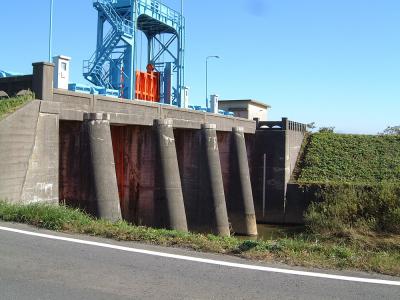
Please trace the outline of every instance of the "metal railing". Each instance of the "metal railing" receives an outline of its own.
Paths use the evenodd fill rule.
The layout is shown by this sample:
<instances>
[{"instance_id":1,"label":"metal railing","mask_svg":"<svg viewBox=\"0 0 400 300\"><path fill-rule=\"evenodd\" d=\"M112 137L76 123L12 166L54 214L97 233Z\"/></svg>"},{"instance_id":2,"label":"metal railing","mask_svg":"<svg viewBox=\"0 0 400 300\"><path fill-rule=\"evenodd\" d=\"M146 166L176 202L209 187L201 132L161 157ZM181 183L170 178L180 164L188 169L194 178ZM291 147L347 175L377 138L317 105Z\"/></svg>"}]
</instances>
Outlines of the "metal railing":
<instances>
[{"instance_id":1,"label":"metal railing","mask_svg":"<svg viewBox=\"0 0 400 300\"><path fill-rule=\"evenodd\" d=\"M307 125L305 124L300 123L288 120L288 119L283 117L281 121L258 121L257 119L257 130L289 130L293 131L306 132L307 130Z\"/></svg>"},{"instance_id":2,"label":"metal railing","mask_svg":"<svg viewBox=\"0 0 400 300\"><path fill-rule=\"evenodd\" d=\"M181 14L175 10L170 8L167 6L163 4L158 1L152 0L138 0L138 2L139 10L138 8L139 13L143 13L148 14L148 10L149 11L153 14L153 18L155 16L159 19L164 18L177 24L177 25L181 24L181 20L184 18L181 18Z\"/></svg>"},{"instance_id":3,"label":"metal railing","mask_svg":"<svg viewBox=\"0 0 400 300\"><path fill-rule=\"evenodd\" d=\"M134 23L130 20L122 19L118 14L114 8L112 4L117 2L114 0L93 0L94 5L98 4L103 10L105 12L108 19L114 28L121 33L131 36L133 36L134 27Z\"/></svg>"},{"instance_id":4,"label":"metal railing","mask_svg":"<svg viewBox=\"0 0 400 300\"><path fill-rule=\"evenodd\" d=\"M113 30L110 30L104 39L103 44L103 48L102 46L101 51L95 51L89 59L83 61L83 72L86 74L90 73L95 65L96 64L100 63L100 58L107 52L107 48L110 48L113 42L113 40L118 38L118 37Z\"/></svg>"}]
</instances>

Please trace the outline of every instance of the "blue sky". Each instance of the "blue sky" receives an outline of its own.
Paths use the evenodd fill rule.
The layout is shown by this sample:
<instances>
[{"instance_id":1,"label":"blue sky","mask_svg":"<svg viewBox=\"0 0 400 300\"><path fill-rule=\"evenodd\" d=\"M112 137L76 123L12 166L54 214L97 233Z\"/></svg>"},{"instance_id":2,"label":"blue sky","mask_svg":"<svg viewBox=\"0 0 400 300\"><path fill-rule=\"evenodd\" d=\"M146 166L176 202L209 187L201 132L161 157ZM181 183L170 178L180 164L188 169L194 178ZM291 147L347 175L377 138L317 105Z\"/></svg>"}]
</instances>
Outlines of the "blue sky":
<instances>
[{"instance_id":1,"label":"blue sky","mask_svg":"<svg viewBox=\"0 0 400 300\"><path fill-rule=\"evenodd\" d=\"M205 92L205 56L218 54L222 59L210 61L209 78L209 92L219 94L222 99L254 98L272 105L270 119L285 117L302 123L316 122L317 126L335 126L337 131L352 133L376 133L391 125L400 125L400 1L394 0L185 0L185 14L187 22L186 83L190 88L190 99L193 104L204 104ZM48 60L48 26L49 0L17 0L13 1L1 1L0 54L0 69L30 74L32 61ZM92 8L92 0L55 0L54 43L54 54L64 54L72 57L72 81L85 83L81 73L82 61L90 57L95 48L96 32L96 11ZM161 1L179 10L180 4L179 0Z\"/></svg>"}]
</instances>

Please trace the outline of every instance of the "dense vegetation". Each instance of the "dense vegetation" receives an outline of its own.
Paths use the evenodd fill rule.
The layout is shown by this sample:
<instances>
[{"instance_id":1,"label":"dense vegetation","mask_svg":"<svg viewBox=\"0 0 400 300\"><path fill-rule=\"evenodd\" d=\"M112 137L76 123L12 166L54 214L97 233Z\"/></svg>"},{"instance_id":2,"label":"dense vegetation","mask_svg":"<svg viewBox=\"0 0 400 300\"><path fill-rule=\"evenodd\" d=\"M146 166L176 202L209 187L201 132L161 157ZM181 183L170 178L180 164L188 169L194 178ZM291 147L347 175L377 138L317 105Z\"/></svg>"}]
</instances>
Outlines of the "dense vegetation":
<instances>
[{"instance_id":1,"label":"dense vegetation","mask_svg":"<svg viewBox=\"0 0 400 300\"><path fill-rule=\"evenodd\" d=\"M400 185L383 183L372 185L346 184L328 184L316 185L316 191L315 200L308 209L305 215L305 220L308 227L312 232L322 234L345 234L350 232L356 230L360 233L368 234L372 232L383 233L400 234Z\"/></svg>"},{"instance_id":2,"label":"dense vegetation","mask_svg":"<svg viewBox=\"0 0 400 300\"><path fill-rule=\"evenodd\" d=\"M205 235L134 226L122 221L114 223L103 220L97 220L80 211L61 206L53 206L36 204L30 205L19 205L0 202L0 220L30 224L45 229L98 236L124 241L136 241L158 245L188 248L199 251L204 251L227 254L265 261L277 261L288 264L324 268L355 269L367 271L373 271L393 275L400 275L400 243L396 236L386 236L377 240L371 236L366 244L366 238L358 239L355 235L350 242L342 238L334 238L327 236L308 234L296 234L287 232L269 239L261 240L244 240L233 237L219 237L212 235Z\"/></svg>"},{"instance_id":3,"label":"dense vegetation","mask_svg":"<svg viewBox=\"0 0 400 300\"><path fill-rule=\"evenodd\" d=\"M28 94L21 96L19 96L12 98L4 100L0 100L0 119L9 114L15 111L20 107L29 101L35 98L33 93L28 93Z\"/></svg>"},{"instance_id":4,"label":"dense vegetation","mask_svg":"<svg viewBox=\"0 0 400 300\"><path fill-rule=\"evenodd\" d=\"M306 226L314 233L340 236L354 233L367 235L374 234L400 234L400 135L379 135L375 136L363 135L346 135L329 132L311 134L307 139L296 176L299 183L303 184L306 190L312 190L315 194L307 194L311 203L305 215Z\"/></svg>"},{"instance_id":5,"label":"dense vegetation","mask_svg":"<svg viewBox=\"0 0 400 300\"><path fill-rule=\"evenodd\" d=\"M309 138L301 164L299 174L297 180L304 183L315 182L337 182L357 183L374 184L385 181L390 182L400 183L400 136L392 135L381 135L377 136L361 135L346 135L330 133L313 133Z\"/></svg>"}]
</instances>

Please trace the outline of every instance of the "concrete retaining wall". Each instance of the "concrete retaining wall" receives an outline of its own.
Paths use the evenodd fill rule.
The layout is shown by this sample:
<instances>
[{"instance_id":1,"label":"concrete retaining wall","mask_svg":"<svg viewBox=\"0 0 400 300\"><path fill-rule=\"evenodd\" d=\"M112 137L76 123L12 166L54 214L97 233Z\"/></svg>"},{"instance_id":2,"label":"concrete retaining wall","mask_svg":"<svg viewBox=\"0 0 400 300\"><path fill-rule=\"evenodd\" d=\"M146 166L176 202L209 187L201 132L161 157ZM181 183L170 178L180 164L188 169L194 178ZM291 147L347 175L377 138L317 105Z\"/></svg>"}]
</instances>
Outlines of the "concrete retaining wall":
<instances>
[{"instance_id":1,"label":"concrete retaining wall","mask_svg":"<svg viewBox=\"0 0 400 300\"><path fill-rule=\"evenodd\" d=\"M200 130L176 129L174 131L176 144L178 161L181 179L189 230L202 231L207 231L208 227L207 223L212 221L210 217L212 204L209 197L204 197L204 193L202 191L204 188L204 169L205 165L200 163L201 157L201 134Z\"/></svg>"},{"instance_id":2,"label":"concrete retaining wall","mask_svg":"<svg viewBox=\"0 0 400 300\"><path fill-rule=\"evenodd\" d=\"M158 205L160 181L156 176L157 167L156 160L156 146L154 134L152 127L135 126L112 126L112 135L116 167L122 214L125 219L138 225L155 226L160 226L164 225L162 211Z\"/></svg>"},{"instance_id":3,"label":"concrete retaining wall","mask_svg":"<svg viewBox=\"0 0 400 300\"><path fill-rule=\"evenodd\" d=\"M59 196L60 202L65 203L74 207L80 207L86 210L90 213L95 213L96 207L94 200L94 189L91 180L92 177L90 165L90 156L88 139L86 138L87 134L86 130L82 122L71 121L69 122L61 121L59 133L60 147L59 170Z\"/></svg>"},{"instance_id":4,"label":"concrete retaining wall","mask_svg":"<svg viewBox=\"0 0 400 300\"><path fill-rule=\"evenodd\" d=\"M290 222L285 215L288 208L286 199L287 193L287 186L294 171L306 130L305 125L290 121L283 118L280 122L258 122L255 138L255 149L253 159L253 174L252 178L255 207L258 222L273 223L281 224Z\"/></svg>"},{"instance_id":5,"label":"concrete retaining wall","mask_svg":"<svg viewBox=\"0 0 400 300\"><path fill-rule=\"evenodd\" d=\"M112 125L111 129L117 178L122 215L125 220L140 225L163 227L165 220L165 209L160 191L159 165L157 161L155 135L154 128L145 126L122 126ZM183 129L174 129L176 148L188 226L190 231L209 232L213 213L213 206L208 195L207 180L204 160L201 150L201 130ZM91 188L88 147L85 137L85 133L81 122L61 121L60 126L60 199L70 205L83 208L92 212L93 192ZM218 132L218 141L228 214L234 212L238 200L234 193L233 185L237 185L237 170L232 169L232 150L231 133ZM248 148L249 155L253 152ZM249 147L253 144L249 142Z\"/></svg>"},{"instance_id":6,"label":"concrete retaining wall","mask_svg":"<svg viewBox=\"0 0 400 300\"><path fill-rule=\"evenodd\" d=\"M304 224L304 214L310 204L311 203L316 201L316 197L315 195L318 190L318 185L302 185L295 183L289 183L287 187L286 204L285 218L285 222L289 224Z\"/></svg>"},{"instance_id":7,"label":"concrete retaining wall","mask_svg":"<svg viewBox=\"0 0 400 300\"><path fill-rule=\"evenodd\" d=\"M58 203L58 151L59 147L58 134L58 115L50 113L45 107L41 107L41 101L32 101L13 114L0 121L0 170L0 198L12 202L43 202Z\"/></svg>"},{"instance_id":8,"label":"concrete retaining wall","mask_svg":"<svg viewBox=\"0 0 400 300\"><path fill-rule=\"evenodd\" d=\"M164 119L169 118L173 120L174 128L191 129L201 129L201 125L205 123L217 124L217 131L223 131L230 132L233 127L240 126L244 128L245 133L250 134L254 134L256 126L254 121L226 116L212 114L203 112L180 108L144 101L117 99L95 95L90 95L55 89L54 94L53 101L60 104L60 119L67 121L82 121L84 113L89 112L105 112L111 115L110 124L152 126L155 119Z\"/></svg>"}]
</instances>

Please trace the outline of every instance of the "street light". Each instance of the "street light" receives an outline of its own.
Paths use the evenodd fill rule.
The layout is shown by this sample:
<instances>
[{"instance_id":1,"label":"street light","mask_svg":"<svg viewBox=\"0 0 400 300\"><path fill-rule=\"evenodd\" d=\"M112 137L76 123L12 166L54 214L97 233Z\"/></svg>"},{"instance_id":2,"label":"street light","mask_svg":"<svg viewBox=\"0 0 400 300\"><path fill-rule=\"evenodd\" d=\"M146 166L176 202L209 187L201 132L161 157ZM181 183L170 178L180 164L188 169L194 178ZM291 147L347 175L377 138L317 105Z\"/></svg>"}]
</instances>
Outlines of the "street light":
<instances>
[{"instance_id":1,"label":"street light","mask_svg":"<svg viewBox=\"0 0 400 300\"><path fill-rule=\"evenodd\" d=\"M207 56L206 59L206 107L208 111L209 106L208 95L208 60L212 58L220 59L219 58L221 57L217 56Z\"/></svg>"},{"instance_id":2,"label":"street light","mask_svg":"<svg viewBox=\"0 0 400 300\"><path fill-rule=\"evenodd\" d=\"M49 37L49 60L47 61L51 62L52 60L52 44L53 26L53 16L54 4L54 0L50 0L50 20Z\"/></svg>"},{"instance_id":3,"label":"street light","mask_svg":"<svg viewBox=\"0 0 400 300\"><path fill-rule=\"evenodd\" d=\"M183 18L183 12L184 4L184 0L181 0L181 15Z\"/></svg>"}]
</instances>

